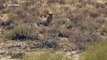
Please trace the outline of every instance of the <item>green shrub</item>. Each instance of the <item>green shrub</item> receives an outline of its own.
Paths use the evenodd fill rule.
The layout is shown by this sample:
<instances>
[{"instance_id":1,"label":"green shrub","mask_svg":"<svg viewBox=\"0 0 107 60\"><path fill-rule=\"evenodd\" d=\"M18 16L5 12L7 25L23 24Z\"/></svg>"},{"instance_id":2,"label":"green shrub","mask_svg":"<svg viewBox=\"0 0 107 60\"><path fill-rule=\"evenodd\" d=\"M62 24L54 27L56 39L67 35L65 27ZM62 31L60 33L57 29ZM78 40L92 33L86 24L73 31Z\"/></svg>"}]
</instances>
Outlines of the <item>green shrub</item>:
<instances>
[{"instance_id":1,"label":"green shrub","mask_svg":"<svg viewBox=\"0 0 107 60\"><path fill-rule=\"evenodd\" d=\"M65 53L59 52L55 52L48 50L47 51L43 51L39 52L41 51L37 52L34 52L27 54L24 56L23 56L22 60L70 60L72 59L64 54Z\"/></svg>"},{"instance_id":2,"label":"green shrub","mask_svg":"<svg viewBox=\"0 0 107 60\"><path fill-rule=\"evenodd\" d=\"M107 43L102 42L104 43L98 43L93 46L92 47L88 49L84 55L85 55L82 60L107 60Z\"/></svg>"}]
</instances>

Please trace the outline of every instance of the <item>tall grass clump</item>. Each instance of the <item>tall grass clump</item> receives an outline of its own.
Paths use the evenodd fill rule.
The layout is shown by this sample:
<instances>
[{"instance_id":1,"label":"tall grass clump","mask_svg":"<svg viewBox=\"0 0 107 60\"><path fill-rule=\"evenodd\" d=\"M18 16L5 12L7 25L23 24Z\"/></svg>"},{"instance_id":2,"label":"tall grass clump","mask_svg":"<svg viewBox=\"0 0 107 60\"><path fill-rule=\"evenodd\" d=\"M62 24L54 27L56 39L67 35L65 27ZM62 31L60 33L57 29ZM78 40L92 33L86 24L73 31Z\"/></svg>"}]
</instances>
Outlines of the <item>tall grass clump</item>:
<instances>
[{"instance_id":1,"label":"tall grass clump","mask_svg":"<svg viewBox=\"0 0 107 60\"><path fill-rule=\"evenodd\" d=\"M101 42L99 43L98 43L94 45L86 51L84 55L85 55L82 60L107 60L107 42Z\"/></svg>"},{"instance_id":2,"label":"tall grass clump","mask_svg":"<svg viewBox=\"0 0 107 60\"><path fill-rule=\"evenodd\" d=\"M33 37L34 37L32 32L33 32L34 29L30 26L27 24L20 24L16 25L13 29L5 31L5 33L4 33L6 38L8 38L14 40L19 39L17 40L28 39L33 39Z\"/></svg>"}]
</instances>

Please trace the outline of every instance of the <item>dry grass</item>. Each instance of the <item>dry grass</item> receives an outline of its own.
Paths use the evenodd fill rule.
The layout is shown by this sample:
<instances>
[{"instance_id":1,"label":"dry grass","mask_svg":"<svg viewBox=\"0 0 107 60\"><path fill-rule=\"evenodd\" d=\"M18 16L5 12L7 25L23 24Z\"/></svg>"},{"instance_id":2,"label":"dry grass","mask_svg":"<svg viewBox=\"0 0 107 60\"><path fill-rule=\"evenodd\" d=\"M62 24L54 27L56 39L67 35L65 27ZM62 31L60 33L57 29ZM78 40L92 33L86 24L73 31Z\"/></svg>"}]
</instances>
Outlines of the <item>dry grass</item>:
<instances>
[{"instance_id":1,"label":"dry grass","mask_svg":"<svg viewBox=\"0 0 107 60\"><path fill-rule=\"evenodd\" d=\"M23 56L22 60L72 60L71 57L66 56L65 53L61 52L55 52L48 50L40 52L34 52L27 54L24 56Z\"/></svg>"}]
</instances>

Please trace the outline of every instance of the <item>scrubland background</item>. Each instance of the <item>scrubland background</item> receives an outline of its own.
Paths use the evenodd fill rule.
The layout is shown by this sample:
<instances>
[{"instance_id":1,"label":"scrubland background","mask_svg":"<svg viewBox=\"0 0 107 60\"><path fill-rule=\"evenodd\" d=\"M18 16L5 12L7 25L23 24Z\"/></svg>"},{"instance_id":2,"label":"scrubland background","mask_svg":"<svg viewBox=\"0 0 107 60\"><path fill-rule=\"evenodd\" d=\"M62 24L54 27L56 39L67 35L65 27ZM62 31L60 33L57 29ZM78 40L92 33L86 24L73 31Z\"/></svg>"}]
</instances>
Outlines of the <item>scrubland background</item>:
<instances>
[{"instance_id":1,"label":"scrubland background","mask_svg":"<svg viewBox=\"0 0 107 60\"><path fill-rule=\"evenodd\" d=\"M107 1L105 0L0 0L0 53L1 57L5 56L9 56L12 58L21 58L25 53L39 50L46 48L47 49L51 49L54 51L70 52L72 56L72 51L76 51L77 53L81 53L85 51L89 48L89 46L106 40L107 34ZM38 25L38 23L46 21L47 17L50 12L54 13L53 14L53 18L51 22L48 26ZM14 4L12 3L19 4L19 6L15 7L14 5L13 7L3 6L3 4L10 4L9 3ZM27 58L28 57L24 56L25 60L27 60ZM61 55L59 54L60 55L62 59L62 54L64 55L62 52ZM50 53L48 51L47 55L52 53ZM48 58L50 57L46 57L46 59ZM44 53L43 57L45 55ZM39 60L39 59L40 58L36 59ZM42 60L45 58L41 59ZM53 59L56 60L58 59ZM34 54L33 56L35 56ZM60 58L59 60L61 60ZM91 58L90 60L92 60ZM105 58L106 60L106 57Z\"/></svg>"}]
</instances>

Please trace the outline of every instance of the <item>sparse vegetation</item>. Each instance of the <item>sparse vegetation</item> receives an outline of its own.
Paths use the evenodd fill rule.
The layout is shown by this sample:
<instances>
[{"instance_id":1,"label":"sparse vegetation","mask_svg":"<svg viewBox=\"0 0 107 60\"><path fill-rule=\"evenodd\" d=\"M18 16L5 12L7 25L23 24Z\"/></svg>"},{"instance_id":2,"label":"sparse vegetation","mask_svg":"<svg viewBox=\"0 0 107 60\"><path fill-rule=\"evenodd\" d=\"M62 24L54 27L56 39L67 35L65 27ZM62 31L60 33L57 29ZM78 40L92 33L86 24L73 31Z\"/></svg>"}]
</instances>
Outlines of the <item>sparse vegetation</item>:
<instances>
[{"instance_id":1,"label":"sparse vegetation","mask_svg":"<svg viewBox=\"0 0 107 60\"><path fill-rule=\"evenodd\" d=\"M4 47L6 48L0 49L1 52L2 50L9 50L5 52L6 55L8 55L7 52L9 51L11 53L11 51L15 50L15 49L22 52L23 51L24 53L29 52L33 49L40 48L50 48L56 51L58 50L66 52L70 51L77 51L81 52L85 51L88 47L88 46L100 41L104 41L103 40L107 35L107 1L105 0L10 0L0 0L0 46ZM20 5L16 7L11 7L5 6L4 8L3 4L7 4L10 3L16 3ZM48 54L52 54L50 52L42 54L44 55ZM46 60L49 56L47 55L46 58ZM5 41L6 42L2 42L1 40ZM51 56L54 56L54 52L53 55ZM54 57L58 58L56 56ZM11 43L14 42L13 44ZM16 56L17 58L17 53ZM51 11L51 15L50 13ZM57 55L56 53L55 54L56 55ZM27 55L24 57L26 57ZM34 54L33 56L35 56ZM15 43L17 44L14 44Z\"/></svg>"}]
</instances>

